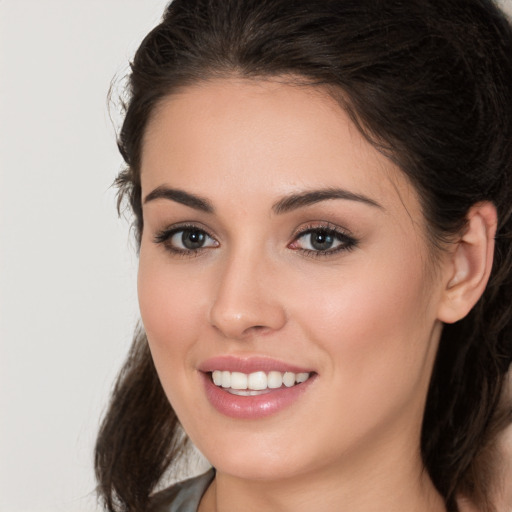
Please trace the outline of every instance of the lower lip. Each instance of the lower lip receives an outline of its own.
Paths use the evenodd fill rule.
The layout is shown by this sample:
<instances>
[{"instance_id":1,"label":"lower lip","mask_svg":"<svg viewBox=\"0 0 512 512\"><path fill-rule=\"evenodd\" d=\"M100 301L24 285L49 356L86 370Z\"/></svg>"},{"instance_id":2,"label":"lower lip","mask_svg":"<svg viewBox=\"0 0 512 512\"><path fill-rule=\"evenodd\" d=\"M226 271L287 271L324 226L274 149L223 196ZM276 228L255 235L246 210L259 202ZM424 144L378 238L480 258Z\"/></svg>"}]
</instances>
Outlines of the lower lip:
<instances>
[{"instance_id":1,"label":"lower lip","mask_svg":"<svg viewBox=\"0 0 512 512\"><path fill-rule=\"evenodd\" d=\"M307 389L315 378L314 374L306 381L288 388L284 387L273 389L263 394L252 396L242 396L231 394L223 388L215 385L210 378L210 374L202 373L207 397L212 406L219 412L224 415L229 417L241 419L257 419L266 417L274 414L288 407L298 400Z\"/></svg>"}]
</instances>

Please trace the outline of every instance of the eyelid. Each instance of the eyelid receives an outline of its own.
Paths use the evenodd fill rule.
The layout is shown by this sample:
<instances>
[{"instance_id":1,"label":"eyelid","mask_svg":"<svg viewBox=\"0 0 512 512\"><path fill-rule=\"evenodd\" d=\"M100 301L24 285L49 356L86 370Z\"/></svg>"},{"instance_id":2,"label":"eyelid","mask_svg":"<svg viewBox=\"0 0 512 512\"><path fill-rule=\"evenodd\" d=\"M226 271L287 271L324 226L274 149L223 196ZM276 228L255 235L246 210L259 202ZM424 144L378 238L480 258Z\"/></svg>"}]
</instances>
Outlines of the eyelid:
<instances>
[{"instance_id":1,"label":"eyelid","mask_svg":"<svg viewBox=\"0 0 512 512\"><path fill-rule=\"evenodd\" d=\"M328 221L319 221L317 222L310 222L297 228L292 234L292 239L295 239L307 233L312 231L323 230L335 233L348 238L354 238L354 235L347 229Z\"/></svg>"},{"instance_id":2,"label":"eyelid","mask_svg":"<svg viewBox=\"0 0 512 512\"><path fill-rule=\"evenodd\" d=\"M309 256L318 257L324 257L333 256L340 252L349 251L357 247L359 241L348 230L330 222L319 221L318 223L310 223L297 229L292 236L292 242L287 246L295 251L299 251ZM320 250L307 249L299 247L293 248L292 245L297 242L300 238L308 234L323 230L334 235L341 241L340 245L332 249Z\"/></svg>"},{"instance_id":3,"label":"eyelid","mask_svg":"<svg viewBox=\"0 0 512 512\"><path fill-rule=\"evenodd\" d=\"M158 231L155 234L153 238L154 243L164 245L166 249L174 255L181 256L194 256L205 250L212 248L212 246L200 247L196 249L183 249L172 246L167 242L176 234L182 231L200 231L206 234L206 236L213 240L217 244L213 247L218 247L220 244L216 237L205 227L201 223L189 222L184 222L169 226Z\"/></svg>"},{"instance_id":4,"label":"eyelid","mask_svg":"<svg viewBox=\"0 0 512 512\"><path fill-rule=\"evenodd\" d=\"M352 250L358 245L358 240L345 228L327 221L319 221L317 222L311 222L296 229L291 237L292 241L286 245L288 248L306 255L317 257L325 257L332 256L340 252ZM183 222L166 227L160 230L155 234L153 239L154 243L163 245L167 251L176 256L190 257L197 256L206 250L219 247L220 243L216 237L212 234L208 228L197 222ZM214 245L209 245L191 249L177 247L168 242L178 233L186 230L195 231L201 231L209 238L214 241ZM302 237L320 231L324 231L334 236L338 242L337 246L323 250L300 247L292 247Z\"/></svg>"},{"instance_id":5,"label":"eyelid","mask_svg":"<svg viewBox=\"0 0 512 512\"><path fill-rule=\"evenodd\" d=\"M191 222L185 221L170 225L169 225L157 231L154 238L168 234L174 233L183 230L196 230L205 232L209 237L216 240L216 237L212 234L208 228L201 223L192 221Z\"/></svg>"}]
</instances>

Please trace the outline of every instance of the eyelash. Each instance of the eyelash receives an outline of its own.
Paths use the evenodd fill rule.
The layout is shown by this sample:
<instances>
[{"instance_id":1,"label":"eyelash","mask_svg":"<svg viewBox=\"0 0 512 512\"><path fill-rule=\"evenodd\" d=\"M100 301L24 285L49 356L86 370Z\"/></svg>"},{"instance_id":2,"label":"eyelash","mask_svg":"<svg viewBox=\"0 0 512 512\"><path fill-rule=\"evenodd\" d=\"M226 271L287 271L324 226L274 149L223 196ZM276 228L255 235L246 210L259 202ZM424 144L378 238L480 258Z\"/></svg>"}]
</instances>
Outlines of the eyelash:
<instances>
[{"instance_id":1,"label":"eyelash","mask_svg":"<svg viewBox=\"0 0 512 512\"><path fill-rule=\"evenodd\" d=\"M345 251L350 251L356 248L359 242L345 231L338 227L329 223L325 223L323 224L309 225L299 230L294 236L293 242L291 242L287 247L297 250L310 257L329 257ZM338 246L333 249L329 248L325 250L319 250L300 248L301 247L293 248L293 246L299 239L315 233L321 233L327 236L332 237L337 241L340 242Z\"/></svg>"},{"instance_id":2,"label":"eyelash","mask_svg":"<svg viewBox=\"0 0 512 512\"><path fill-rule=\"evenodd\" d=\"M340 228L329 223L307 226L301 229L293 235L293 241L287 247L293 250L301 252L309 257L328 257L344 251L351 251L357 247L358 241L353 237ZM193 224L186 224L177 226L163 230L157 233L154 238L155 243L164 245L167 250L177 256L186 257L193 257L212 247L219 247L219 242L203 228ZM215 245L205 246L199 247L195 249L184 249L171 245L170 240L177 234L188 231L201 233L213 241ZM332 238L340 244L333 249L330 248L323 250L308 249L294 246L302 238L316 233L325 235Z\"/></svg>"},{"instance_id":3,"label":"eyelash","mask_svg":"<svg viewBox=\"0 0 512 512\"><path fill-rule=\"evenodd\" d=\"M218 241L203 228L193 224L185 224L162 230L155 235L154 240L155 243L164 245L167 250L177 256L186 257L191 257L198 256L203 251L208 249L210 247L199 247L196 249L184 249L173 246L170 242L173 236L182 232L197 232L205 235L216 243L215 247L219 245Z\"/></svg>"}]
</instances>

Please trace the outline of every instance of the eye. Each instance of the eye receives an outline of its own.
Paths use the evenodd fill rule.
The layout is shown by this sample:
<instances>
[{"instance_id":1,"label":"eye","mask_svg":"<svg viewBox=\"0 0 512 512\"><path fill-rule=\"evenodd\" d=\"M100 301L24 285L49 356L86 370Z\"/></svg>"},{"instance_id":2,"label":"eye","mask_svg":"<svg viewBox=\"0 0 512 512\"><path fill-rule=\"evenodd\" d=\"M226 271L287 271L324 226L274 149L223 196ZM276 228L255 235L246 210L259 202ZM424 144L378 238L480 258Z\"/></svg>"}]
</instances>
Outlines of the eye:
<instances>
[{"instance_id":1,"label":"eye","mask_svg":"<svg viewBox=\"0 0 512 512\"><path fill-rule=\"evenodd\" d=\"M175 232L172 237L170 237L169 241L174 247L187 250L196 250L203 247L208 245L208 242L213 241L205 232L197 229L186 229L179 231Z\"/></svg>"},{"instance_id":2,"label":"eye","mask_svg":"<svg viewBox=\"0 0 512 512\"><path fill-rule=\"evenodd\" d=\"M299 233L289 247L296 250L300 250L308 254L319 255L330 255L345 250L349 250L355 247L357 243L355 239L339 230L331 227L322 227L309 228Z\"/></svg>"},{"instance_id":3,"label":"eye","mask_svg":"<svg viewBox=\"0 0 512 512\"><path fill-rule=\"evenodd\" d=\"M164 244L166 248L172 252L179 253L192 253L200 251L202 249L218 246L218 242L205 231L204 230L194 226L186 227L181 226L176 228L169 229L157 234L154 242Z\"/></svg>"}]
</instances>

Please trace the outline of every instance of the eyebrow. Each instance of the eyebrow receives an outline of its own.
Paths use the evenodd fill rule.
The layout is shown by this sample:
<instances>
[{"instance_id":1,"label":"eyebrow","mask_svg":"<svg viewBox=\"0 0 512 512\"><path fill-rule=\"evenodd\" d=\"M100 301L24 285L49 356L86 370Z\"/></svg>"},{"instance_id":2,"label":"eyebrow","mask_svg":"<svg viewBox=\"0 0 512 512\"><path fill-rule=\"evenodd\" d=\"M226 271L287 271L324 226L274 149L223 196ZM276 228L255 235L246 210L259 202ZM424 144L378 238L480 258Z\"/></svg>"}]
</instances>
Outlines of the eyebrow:
<instances>
[{"instance_id":1,"label":"eyebrow","mask_svg":"<svg viewBox=\"0 0 512 512\"><path fill-rule=\"evenodd\" d=\"M289 195L281 199L272 206L272 210L277 214L282 214L323 201L336 199L340 199L360 202L376 208L384 209L381 205L375 201L363 195L354 193L341 188L327 188ZM205 198L179 189L175 189L162 185L155 189L146 196L143 202L144 204L159 199L167 199L206 213L214 213L215 210L211 202Z\"/></svg>"},{"instance_id":2,"label":"eyebrow","mask_svg":"<svg viewBox=\"0 0 512 512\"><path fill-rule=\"evenodd\" d=\"M280 200L272 206L273 211L277 214L282 214L323 201L335 199L340 199L361 202L373 207L384 209L381 205L375 201L363 195L354 193L341 188L328 188L290 195Z\"/></svg>"},{"instance_id":3,"label":"eyebrow","mask_svg":"<svg viewBox=\"0 0 512 512\"><path fill-rule=\"evenodd\" d=\"M159 199L164 199L171 200L189 207L208 213L213 213L214 209L212 203L207 199L184 191L179 189L173 189L162 185L156 188L145 197L144 204Z\"/></svg>"}]
</instances>

